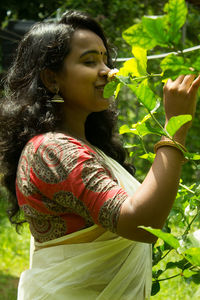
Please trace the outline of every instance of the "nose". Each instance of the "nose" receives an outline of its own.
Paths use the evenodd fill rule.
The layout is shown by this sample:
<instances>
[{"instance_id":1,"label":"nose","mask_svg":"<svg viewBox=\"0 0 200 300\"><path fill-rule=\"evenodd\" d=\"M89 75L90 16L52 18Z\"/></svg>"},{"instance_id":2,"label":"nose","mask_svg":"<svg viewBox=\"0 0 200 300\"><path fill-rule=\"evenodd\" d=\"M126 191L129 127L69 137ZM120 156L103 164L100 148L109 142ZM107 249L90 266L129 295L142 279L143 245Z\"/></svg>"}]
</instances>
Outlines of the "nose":
<instances>
[{"instance_id":1,"label":"nose","mask_svg":"<svg viewBox=\"0 0 200 300\"><path fill-rule=\"evenodd\" d=\"M110 72L111 69L105 64L103 63L101 66L100 70L99 71L99 75L102 77L107 77L109 72Z\"/></svg>"}]
</instances>

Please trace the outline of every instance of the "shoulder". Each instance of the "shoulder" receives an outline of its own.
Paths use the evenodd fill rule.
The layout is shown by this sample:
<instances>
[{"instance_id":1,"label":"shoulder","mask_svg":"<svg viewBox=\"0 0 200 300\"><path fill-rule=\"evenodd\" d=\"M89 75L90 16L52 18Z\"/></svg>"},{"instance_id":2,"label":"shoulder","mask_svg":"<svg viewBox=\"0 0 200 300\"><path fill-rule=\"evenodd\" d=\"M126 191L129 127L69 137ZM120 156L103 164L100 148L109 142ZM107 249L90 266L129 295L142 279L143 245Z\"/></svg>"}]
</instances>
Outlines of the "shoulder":
<instances>
[{"instance_id":1,"label":"shoulder","mask_svg":"<svg viewBox=\"0 0 200 300\"><path fill-rule=\"evenodd\" d=\"M39 150L37 149L42 146L57 145L63 145L71 147L69 146L77 145L77 147L79 147L83 146L83 143L80 141L68 135L63 133L53 132L47 132L49 133L42 134L35 136L30 140L28 144L31 143L34 145L35 150Z\"/></svg>"},{"instance_id":2,"label":"shoulder","mask_svg":"<svg viewBox=\"0 0 200 300\"><path fill-rule=\"evenodd\" d=\"M61 133L48 132L44 134L38 135L34 137L28 142L23 151L23 156L31 156L31 161L28 162L35 166L53 168L57 168L59 165L66 168L67 166L71 168L72 164L74 166L78 164L84 163L84 162L92 159L96 156L95 151L81 141L75 138L65 134Z\"/></svg>"},{"instance_id":3,"label":"shoulder","mask_svg":"<svg viewBox=\"0 0 200 300\"><path fill-rule=\"evenodd\" d=\"M29 141L24 148L23 152L29 152L30 148L31 148L34 153L41 153L41 154L47 151L55 151L54 154L59 153L63 151L74 151L78 150L82 152L89 153L95 153L95 151L87 145L85 144L80 140L68 135L63 133L53 132L50 132L46 133L35 136L31 139Z\"/></svg>"}]
</instances>

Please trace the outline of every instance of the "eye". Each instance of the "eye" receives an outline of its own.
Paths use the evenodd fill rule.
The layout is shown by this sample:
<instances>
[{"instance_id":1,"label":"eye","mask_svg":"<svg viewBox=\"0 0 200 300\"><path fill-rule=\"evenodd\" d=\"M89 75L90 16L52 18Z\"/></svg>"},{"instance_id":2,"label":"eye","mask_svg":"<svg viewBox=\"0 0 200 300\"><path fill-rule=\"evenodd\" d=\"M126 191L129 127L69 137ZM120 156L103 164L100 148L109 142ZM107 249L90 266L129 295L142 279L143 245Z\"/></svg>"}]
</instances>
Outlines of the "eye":
<instances>
[{"instance_id":1,"label":"eye","mask_svg":"<svg viewBox=\"0 0 200 300\"><path fill-rule=\"evenodd\" d=\"M84 64L89 66L92 65L96 65L96 61L92 60L88 60L84 62Z\"/></svg>"}]
</instances>

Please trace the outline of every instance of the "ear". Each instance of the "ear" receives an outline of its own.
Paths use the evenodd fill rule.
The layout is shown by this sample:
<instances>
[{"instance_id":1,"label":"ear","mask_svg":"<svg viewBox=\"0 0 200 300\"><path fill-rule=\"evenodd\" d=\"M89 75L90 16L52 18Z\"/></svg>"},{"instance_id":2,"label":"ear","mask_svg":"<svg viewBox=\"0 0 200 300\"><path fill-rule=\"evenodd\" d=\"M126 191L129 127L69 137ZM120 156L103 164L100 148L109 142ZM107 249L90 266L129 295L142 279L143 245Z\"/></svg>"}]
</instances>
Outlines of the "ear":
<instances>
[{"instance_id":1,"label":"ear","mask_svg":"<svg viewBox=\"0 0 200 300\"><path fill-rule=\"evenodd\" d=\"M55 93L55 91L57 88L56 74L52 71L49 69L45 69L41 71L40 76L41 79L44 85L47 89L53 93Z\"/></svg>"}]
</instances>

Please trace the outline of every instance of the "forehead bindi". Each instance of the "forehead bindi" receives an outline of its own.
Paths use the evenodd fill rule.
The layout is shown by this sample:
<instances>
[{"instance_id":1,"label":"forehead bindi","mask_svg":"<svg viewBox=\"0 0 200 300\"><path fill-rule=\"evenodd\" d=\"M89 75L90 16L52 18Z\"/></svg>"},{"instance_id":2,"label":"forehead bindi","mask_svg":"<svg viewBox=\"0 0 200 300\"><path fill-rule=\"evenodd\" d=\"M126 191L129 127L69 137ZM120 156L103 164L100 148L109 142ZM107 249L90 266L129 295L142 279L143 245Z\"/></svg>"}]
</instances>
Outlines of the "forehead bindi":
<instances>
[{"instance_id":1,"label":"forehead bindi","mask_svg":"<svg viewBox=\"0 0 200 300\"><path fill-rule=\"evenodd\" d=\"M86 52L90 51L92 50L97 52L102 55L106 55L107 51L103 42L101 38L97 35L91 31L87 30L78 30L74 33L72 41L72 53L73 51L75 52L80 56Z\"/></svg>"}]
</instances>

